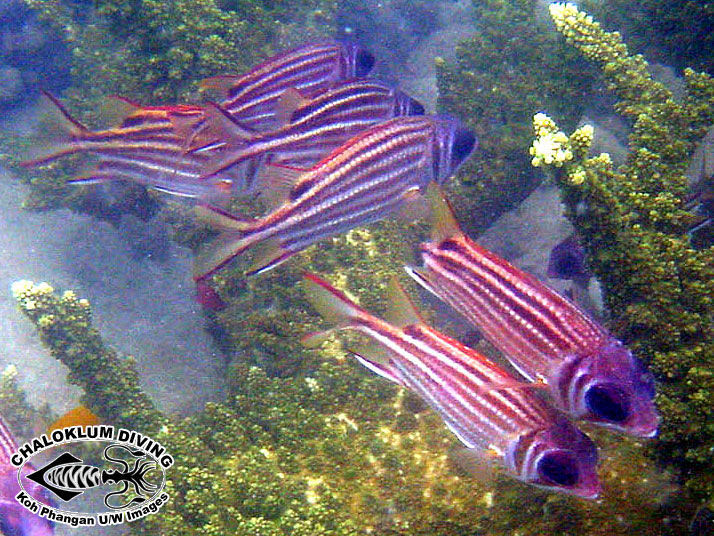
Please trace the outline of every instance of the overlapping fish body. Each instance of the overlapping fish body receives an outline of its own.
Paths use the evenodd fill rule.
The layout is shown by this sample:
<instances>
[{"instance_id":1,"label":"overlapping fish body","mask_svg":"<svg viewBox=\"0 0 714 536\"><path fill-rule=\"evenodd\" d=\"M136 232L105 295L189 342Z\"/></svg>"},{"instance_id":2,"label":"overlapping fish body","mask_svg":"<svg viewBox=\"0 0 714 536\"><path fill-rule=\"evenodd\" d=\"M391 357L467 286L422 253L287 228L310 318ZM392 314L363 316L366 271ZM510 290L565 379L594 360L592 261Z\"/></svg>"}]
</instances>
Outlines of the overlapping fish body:
<instances>
[{"instance_id":1,"label":"overlapping fish body","mask_svg":"<svg viewBox=\"0 0 714 536\"><path fill-rule=\"evenodd\" d=\"M371 53L353 43L336 41L327 41L307 44L269 58L243 75L214 77L206 81L204 85L224 91L226 96L219 102L222 108L226 109L236 121L240 122L244 127L258 131L272 130L280 126L277 121L275 105L285 91L291 89L297 90L304 98L311 98L330 88L338 82L355 77L364 77L371 71L375 60Z\"/></svg>"},{"instance_id":2,"label":"overlapping fish body","mask_svg":"<svg viewBox=\"0 0 714 536\"><path fill-rule=\"evenodd\" d=\"M226 130L227 145L206 171L206 175L213 175L245 160L259 158L268 154L285 165L309 167L362 131L377 123L399 116L424 115L424 108L419 102L402 92L373 79L362 78L345 81L312 99L296 98L287 123L275 131L255 135L244 130L241 125L233 123L230 115L221 108L215 109L223 126L214 130Z\"/></svg>"},{"instance_id":3,"label":"overlapping fish body","mask_svg":"<svg viewBox=\"0 0 714 536\"><path fill-rule=\"evenodd\" d=\"M381 320L358 306L342 293L314 275L307 274L305 278L306 296L319 313L339 329L355 330L375 341L375 345L356 350L357 359L371 370L415 392L441 416L447 426L470 451L472 455L501 464L512 476L530 484L587 498L596 498L601 487L596 472L597 450L592 441L537 395L531 385L519 383L497 365L480 354L423 323L406 296L393 280L389 296L389 322ZM309 345L321 343L328 332L308 335L303 341Z\"/></svg>"},{"instance_id":4,"label":"overlapping fish body","mask_svg":"<svg viewBox=\"0 0 714 536\"><path fill-rule=\"evenodd\" d=\"M248 188L246 177L252 176L245 168L232 170L228 173L205 180L200 175L216 151L193 153L187 150L187 135L191 129L191 125L204 119L203 107L187 105L143 107L129 103L131 111L118 127L93 132L73 118L55 98L46 93L48 111L54 114L58 124L55 139L35 158L22 163L26 167L44 164L71 154L84 153L100 157L96 167L69 182L75 184L88 184L117 179L130 180L174 195L212 200L233 193L240 193ZM116 105L127 104L122 99Z\"/></svg>"},{"instance_id":5,"label":"overlapping fish body","mask_svg":"<svg viewBox=\"0 0 714 536\"><path fill-rule=\"evenodd\" d=\"M432 241L421 244L420 251L424 264L423 268L407 268L411 276L424 287L451 305L475 325L489 341L504 354L518 371L531 381L545 382L558 406L575 418L583 419L641 437L650 437L656 434L659 419L654 403L654 379L638 359L606 330L566 298L493 253L479 246L461 232L446 201L435 188L429 194L436 220Z\"/></svg>"},{"instance_id":6,"label":"overlapping fish body","mask_svg":"<svg viewBox=\"0 0 714 536\"><path fill-rule=\"evenodd\" d=\"M278 166L265 166L271 176L262 188L272 193L281 202L276 209L259 219L246 221L214 208L203 207L201 211L204 218L223 231L223 235L198 258L196 264L196 279L204 278L250 247L263 243L262 253L255 258L250 274L260 273L274 267L310 245L324 238L379 220L419 198L430 181L444 182L471 152L475 143L475 136L452 118L419 116L396 118L376 125L347 142L308 171Z\"/></svg>"},{"instance_id":7,"label":"overlapping fish body","mask_svg":"<svg viewBox=\"0 0 714 536\"><path fill-rule=\"evenodd\" d=\"M206 154L194 154L186 153L182 143L166 143L159 147L138 149L125 152L118 152L100 157L98 163L91 170L68 182L72 184L90 184L116 180L127 180L175 196L214 202L226 200L231 196L252 193L255 171L250 165L235 167L223 173L207 178L202 178L201 173L210 157Z\"/></svg>"}]
</instances>

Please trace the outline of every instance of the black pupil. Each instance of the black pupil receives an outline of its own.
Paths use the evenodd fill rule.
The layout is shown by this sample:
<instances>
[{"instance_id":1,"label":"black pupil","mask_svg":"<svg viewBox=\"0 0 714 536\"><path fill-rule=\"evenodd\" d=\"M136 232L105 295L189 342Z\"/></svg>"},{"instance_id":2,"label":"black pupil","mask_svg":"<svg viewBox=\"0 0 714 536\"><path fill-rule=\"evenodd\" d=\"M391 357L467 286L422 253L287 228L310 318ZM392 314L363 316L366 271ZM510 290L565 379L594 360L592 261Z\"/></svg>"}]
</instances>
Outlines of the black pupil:
<instances>
[{"instance_id":1,"label":"black pupil","mask_svg":"<svg viewBox=\"0 0 714 536\"><path fill-rule=\"evenodd\" d=\"M580 268L578 259L574 256L570 255L566 255L557 261L557 271L562 275L571 277L576 275L580 272Z\"/></svg>"},{"instance_id":2,"label":"black pupil","mask_svg":"<svg viewBox=\"0 0 714 536\"><path fill-rule=\"evenodd\" d=\"M414 116L417 115L425 115L425 109L423 105L416 99L410 98L410 115Z\"/></svg>"},{"instance_id":3,"label":"black pupil","mask_svg":"<svg viewBox=\"0 0 714 536\"><path fill-rule=\"evenodd\" d=\"M371 70L374 64L375 60L374 56L370 52L363 50L358 50L356 57L356 62L355 75L358 77L366 76Z\"/></svg>"},{"instance_id":4,"label":"black pupil","mask_svg":"<svg viewBox=\"0 0 714 536\"><path fill-rule=\"evenodd\" d=\"M593 386L587 392L585 397L587 405L592 412L602 418L614 422L621 422L628 418L629 410L624 394L617 388L605 386Z\"/></svg>"},{"instance_id":5,"label":"black pupil","mask_svg":"<svg viewBox=\"0 0 714 536\"><path fill-rule=\"evenodd\" d=\"M451 161L452 169L454 169L470 154L474 147L476 139L474 134L470 131L460 127L455 133L452 148Z\"/></svg>"},{"instance_id":6,"label":"black pupil","mask_svg":"<svg viewBox=\"0 0 714 536\"><path fill-rule=\"evenodd\" d=\"M575 462L573 458L570 454L563 452L547 453L538 464L539 472L547 479L559 485L566 486L574 486L578 481L578 470Z\"/></svg>"}]
</instances>

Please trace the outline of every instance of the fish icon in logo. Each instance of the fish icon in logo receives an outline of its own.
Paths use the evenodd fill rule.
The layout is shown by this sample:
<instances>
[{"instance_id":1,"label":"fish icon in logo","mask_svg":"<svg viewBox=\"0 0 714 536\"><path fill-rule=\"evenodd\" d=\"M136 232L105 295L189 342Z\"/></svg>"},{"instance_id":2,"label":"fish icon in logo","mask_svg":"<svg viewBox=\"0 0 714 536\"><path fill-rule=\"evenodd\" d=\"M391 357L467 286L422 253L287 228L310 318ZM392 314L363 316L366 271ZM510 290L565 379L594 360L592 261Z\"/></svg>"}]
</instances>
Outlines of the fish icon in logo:
<instances>
[{"instance_id":1,"label":"fish icon in logo","mask_svg":"<svg viewBox=\"0 0 714 536\"><path fill-rule=\"evenodd\" d=\"M53 493L62 500L67 502L82 494L87 490L107 484L119 484L122 488L107 494L104 498L105 507L116 510L126 508L132 505L142 503L159 491L159 487L147 481L146 475L158 467L154 460L146 460L146 455L141 451L133 451L125 446L118 444L113 444L106 447L103 455L105 459L123 465L122 470L103 470L94 466L83 464L82 460L67 452L62 454L40 469L26 477ZM135 458L133 467L129 468L129 463L122 459L113 457L109 454L111 449L122 449ZM123 496L129 488L130 483L136 496L123 504L112 504L111 498L115 496Z\"/></svg>"}]
</instances>

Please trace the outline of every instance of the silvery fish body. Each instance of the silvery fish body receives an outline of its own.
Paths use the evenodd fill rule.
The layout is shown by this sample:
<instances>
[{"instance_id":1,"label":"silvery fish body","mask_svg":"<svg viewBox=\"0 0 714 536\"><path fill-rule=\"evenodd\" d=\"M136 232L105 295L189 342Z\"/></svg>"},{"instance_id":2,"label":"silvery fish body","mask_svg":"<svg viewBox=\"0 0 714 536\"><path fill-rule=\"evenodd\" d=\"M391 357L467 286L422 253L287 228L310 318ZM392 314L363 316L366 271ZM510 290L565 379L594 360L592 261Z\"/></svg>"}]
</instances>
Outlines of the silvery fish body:
<instances>
[{"instance_id":1,"label":"silvery fish body","mask_svg":"<svg viewBox=\"0 0 714 536\"><path fill-rule=\"evenodd\" d=\"M225 96L219 104L230 113L233 118L247 128L259 131L271 130L278 127L275 112L275 105L283 93L289 89L296 89L303 97L310 98L330 88L337 82L355 77L365 77L371 70L375 60L371 53L352 43L333 41L306 44L270 58L240 76L222 76L209 79L206 85L215 87L225 92Z\"/></svg>"},{"instance_id":2,"label":"silvery fish body","mask_svg":"<svg viewBox=\"0 0 714 536\"><path fill-rule=\"evenodd\" d=\"M18 481L18 469L11 464L11 457L16 450L17 446L4 420L0 416L0 533L11 536L51 536L54 532L54 523L29 511L18 503L14 497L21 491ZM46 505L55 506L46 489L24 477L31 473L36 469L27 463L22 470L23 485L28 494L39 499Z\"/></svg>"},{"instance_id":3,"label":"silvery fish body","mask_svg":"<svg viewBox=\"0 0 714 536\"><path fill-rule=\"evenodd\" d=\"M434 240L421 244L420 251L425 267L406 269L416 281L460 312L497 348L503 353L518 371L531 381L546 382L558 406L574 417L643 437L650 437L656 434L659 419L654 403L654 379L638 359L606 330L565 297L493 253L479 246L460 231L446 202L438 193L429 192L437 220Z\"/></svg>"},{"instance_id":4,"label":"silvery fish body","mask_svg":"<svg viewBox=\"0 0 714 536\"><path fill-rule=\"evenodd\" d=\"M205 278L250 247L264 243L263 255L256 259L249 275L269 270L319 240L381 219L413 200L424 191L430 181L443 182L453 173L474 147L475 137L454 119L420 116L397 118L378 124L347 142L312 168L301 173L292 169L270 166L274 172L285 172L289 177L273 176L272 181L277 185L281 180L289 186L280 197L283 201L276 209L260 219L245 221L215 208L205 207L202 211L203 217L225 232L196 262L196 279Z\"/></svg>"},{"instance_id":5,"label":"silvery fish body","mask_svg":"<svg viewBox=\"0 0 714 536\"><path fill-rule=\"evenodd\" d=\"M473 454L500 463L512 476L530 484L587 498L596 498L601 487L596 472L597 450L592 441L540 398L530 386L521 384L489 359L423 323L400 288L393 281L389 296L390 314L397 320L389 322L381 320L358 306L341 292L316 276L305 274L306 297L324 317L334 323L337 328L358 331L376 342L378 349L357 350L356 354L361 363L373 371L415 392L441 416L447 426ZM303 340L309 345L322 342L325 333L310 335Z\"/></svg>"},{"instance_id":6,"label":"silvery fish body","mask_svg":"<svg viewBox=\"0 0 714 536\"><path fill-rule=\"evenodd\" d=\"M228 142L221 152L217 154L206 170L206 175L213 175L245 160L259 158L267 155L283 164L301 167L309 167L354 136L375 124L395 117L424 114L424 106L404 93L373 79L352 79L341 83L312 99L304 99L291 111L286 124L274 131L252 136L238 125L233 128L230 119L224 122ZM222 118L230 117L227 110Z\"/></svg>"}]
</instances>

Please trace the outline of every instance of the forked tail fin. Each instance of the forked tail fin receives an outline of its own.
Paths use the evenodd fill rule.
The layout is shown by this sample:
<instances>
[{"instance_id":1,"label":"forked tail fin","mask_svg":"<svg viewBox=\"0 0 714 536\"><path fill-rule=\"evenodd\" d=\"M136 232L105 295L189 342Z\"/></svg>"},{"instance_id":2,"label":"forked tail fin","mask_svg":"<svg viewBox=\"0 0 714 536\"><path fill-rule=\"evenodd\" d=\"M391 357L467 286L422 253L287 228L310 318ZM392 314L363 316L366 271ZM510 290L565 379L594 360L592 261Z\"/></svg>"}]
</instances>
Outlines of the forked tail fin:
<instances>
[{"instance_id":1,"label":"forked tail fin","mask_svg":"<svg viewBox=\"0 0 714 536\"><path fill-rule=\"evenodd\" d=\"M49 93L43 91L41 105L44 109L39 136L27 159L19 164L23 167L31 167L43 164L66 155L72 154L82 149L77 142L85 138L89 130L77 120L73 118L59 101Z\"/></svg>"},{"instance_id":2,"label":"forked tail fin","mask_svg":"<svg viewBox=\"0 0 714 536\"><path fill-rule=\"evenodd\" d=\"M361 318L367 322L378 320L343 293L314 274L304 273L303 287L308 300L322 317L334 327L325 331L307 334L302 338L302 342L305 346L312 347L318 346L328 338L335 330L350 327L356 320ZM401 385L405 385L403 378L392 362L390 351L375 340L349 349L360 363L373 372Z\"/></svg>"},{"instance_id":3,"label":"forked tail fin","mask_svg":"<svg viewBox=\"0 0 714 536\"><path fill-rule=\"evenodd\" d=\"M206 279L248 248L252 243L248 236L251 220L240 218L216 207L203 205L198 205L194 210L199 220L222 232L216 239L202 247L194 261L194 280L198 281Z\"/></svg>"},{"instance_id":4,"label":"forked tail fin","mask_svg":"<svg viewBox=\"0 0 714 536\"><path fill-rule=\"evenodd\" d=\"M336 328L344 327L350 323L354 318L369 315L369 313L363 309L342 292L314 274L304 273L303 286L307 299L322 317ZM302 342L309 343L309 339Z\"/></svg>"}]
</instances>

